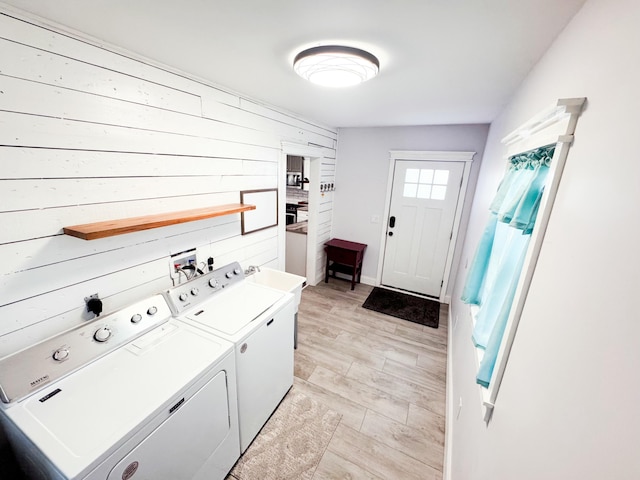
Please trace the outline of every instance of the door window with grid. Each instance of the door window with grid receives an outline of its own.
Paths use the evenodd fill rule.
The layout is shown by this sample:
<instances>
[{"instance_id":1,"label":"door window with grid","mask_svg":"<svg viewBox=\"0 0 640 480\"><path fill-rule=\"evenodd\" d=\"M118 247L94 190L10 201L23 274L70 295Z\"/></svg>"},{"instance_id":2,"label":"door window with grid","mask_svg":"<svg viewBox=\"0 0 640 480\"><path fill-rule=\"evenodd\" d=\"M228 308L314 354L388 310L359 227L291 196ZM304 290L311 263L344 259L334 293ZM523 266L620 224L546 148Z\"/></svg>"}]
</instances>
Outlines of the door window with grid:
<instances>
[{"instance_id":1,"label":"door window with grid","mask_svg":"<svg viewBox=\"0 0 640 480\"><path fill-rule=\"evenodd\" d=\"M404 197L411 198L442 200L446 199L447 188L449 177L449 170L427 169L415 169L411 168L406 170L403 194Z\"/></svg>"}]
</instances>

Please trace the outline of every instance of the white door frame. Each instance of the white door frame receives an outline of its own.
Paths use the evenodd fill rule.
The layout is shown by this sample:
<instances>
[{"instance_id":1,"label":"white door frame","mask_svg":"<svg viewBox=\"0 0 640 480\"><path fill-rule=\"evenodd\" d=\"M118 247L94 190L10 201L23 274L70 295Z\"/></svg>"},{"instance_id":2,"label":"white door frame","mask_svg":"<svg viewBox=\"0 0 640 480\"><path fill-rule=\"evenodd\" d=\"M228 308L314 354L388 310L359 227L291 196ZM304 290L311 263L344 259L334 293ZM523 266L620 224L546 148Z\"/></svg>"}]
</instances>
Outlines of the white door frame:
<instances>
[{"instance_id":1,"label":"white door frame","mask_svg":"<svg viewBox=\"0 0 640 480\"><path fill-rule=\"evenodd\" d=\"M318 283L318 271L316 257L316 253L320 192L319 165L324 157L324 148L283 141L279 165L279 174L278 179L279 191L284 193L278 197L278 218L284 219L286 208L286 167L287 155L301 156L310 158L312 172L317 170L318 174L311 173L309 187L309 211L307 241L306 272L307 284L314 286ZM279 268L284 271L286 254L286 222L279 222L278 248Z\"/></svg>"},{"instance_id":2,"label":"white door frame","mask_svg":"<svg viewBox=\"0 0 640 480\"><path fill-rule=\"evenodd\" d=\"M389 168L384 216L384 228L382 228L379 255L376 278L376 285L381 286L382 270L386 246L388 220L389 216L395 164L397 160L455 162L465 162L459 196L454 218L453 231L448 250L443 279L443 283L441 287L438 300L442 303L450 303L446 295L453 258L466 192L472 161L476 152L460 151L411 151L391 150L389 156Z\"/></svg>"}]
</instances>

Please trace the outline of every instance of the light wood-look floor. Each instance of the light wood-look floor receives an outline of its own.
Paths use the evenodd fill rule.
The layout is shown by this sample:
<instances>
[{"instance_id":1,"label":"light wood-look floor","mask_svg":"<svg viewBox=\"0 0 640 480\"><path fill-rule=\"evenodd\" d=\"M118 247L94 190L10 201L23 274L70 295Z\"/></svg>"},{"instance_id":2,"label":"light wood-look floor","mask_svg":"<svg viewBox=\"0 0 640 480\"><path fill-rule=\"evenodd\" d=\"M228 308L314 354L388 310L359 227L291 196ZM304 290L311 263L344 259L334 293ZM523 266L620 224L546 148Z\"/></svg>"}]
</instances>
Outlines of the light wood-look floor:
<instances>
[{"instance_id":1,"label":"light wood-look floor","mask_svg":"<svg viewBox=\"0 0 640 480\"><path fill-rule=\"evenodd\" d=\"M331 278L328 283L306 288L303 292L298 321L298 348L295 353L295 388L343 415L312 479L412 479L429 480L442 478L444 450L447 323L447 306L441 306L439 329L433 329L361 308L372 287L360 283L350 292L350 282Z\"/></svg>"}]
</instances>

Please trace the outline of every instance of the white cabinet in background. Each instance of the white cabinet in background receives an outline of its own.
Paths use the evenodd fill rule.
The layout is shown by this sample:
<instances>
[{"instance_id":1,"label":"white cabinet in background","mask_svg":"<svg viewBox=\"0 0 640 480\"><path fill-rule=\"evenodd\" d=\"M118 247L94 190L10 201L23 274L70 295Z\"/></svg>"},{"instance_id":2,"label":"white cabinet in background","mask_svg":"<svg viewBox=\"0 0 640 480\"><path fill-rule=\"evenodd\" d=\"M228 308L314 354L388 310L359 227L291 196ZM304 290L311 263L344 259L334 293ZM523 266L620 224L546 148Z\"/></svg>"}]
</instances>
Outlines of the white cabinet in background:
<instances>
[{"instance_id":1,"label":"white cabinet in background","mask_svg":"<svg viewBox=\"0 0 640 480\"><path fill-rule=\"evenodd\" d=\"M285 270L286 272L302 276L306 276L306 264L307 242L307 235L305 234L286 231L286 263Z\"/></svg>"}]
</instances>

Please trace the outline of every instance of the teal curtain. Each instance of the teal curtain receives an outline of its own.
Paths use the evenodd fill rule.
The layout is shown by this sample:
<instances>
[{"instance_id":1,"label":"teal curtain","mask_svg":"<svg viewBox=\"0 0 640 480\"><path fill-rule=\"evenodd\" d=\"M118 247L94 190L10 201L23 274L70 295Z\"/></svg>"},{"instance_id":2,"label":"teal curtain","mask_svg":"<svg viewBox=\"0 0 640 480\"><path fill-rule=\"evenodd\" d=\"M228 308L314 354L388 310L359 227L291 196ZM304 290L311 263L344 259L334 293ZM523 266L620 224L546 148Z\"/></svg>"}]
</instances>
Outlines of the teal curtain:
<instances>
[{"instance_id":1,"label":"teal curtain","mask_svg":"<svg viewBox=\"0 0 640 480\"><path fill-rule=\"evenodd\" d=\"M555 144L513 156L509 158L508 169L490 206L490 216L477 248L475 256L468 273L461 299L466 303L477 305L479 308L473 333L473 341L476 346L485 350L476 380L481 386L488 387L506 326L528 247L531 233L534 227L551 160L555 150Z\"/></svg>"}]
</instances>

